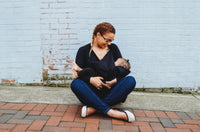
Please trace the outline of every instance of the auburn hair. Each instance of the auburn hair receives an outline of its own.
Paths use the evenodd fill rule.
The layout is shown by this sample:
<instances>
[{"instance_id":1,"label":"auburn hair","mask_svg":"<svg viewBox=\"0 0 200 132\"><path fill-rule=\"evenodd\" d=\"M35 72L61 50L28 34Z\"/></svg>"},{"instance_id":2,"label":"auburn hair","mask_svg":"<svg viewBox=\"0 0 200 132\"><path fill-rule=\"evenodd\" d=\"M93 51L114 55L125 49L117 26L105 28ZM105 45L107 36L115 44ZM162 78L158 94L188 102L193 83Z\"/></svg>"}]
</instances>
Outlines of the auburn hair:
<instances>
[{"instance_id":1,"label":"auburn hair","mask_svg":"<svg viewBox=\"0 0 200 132\"><path fill-rule=\"evenodd\" d=\"M98 32L102 35L106 34L107 33L111 33L115 34L116 31L115 30L114 26L111 24L107 22L104 22L97 24L93 31L92 37L91 48L89 54L90 57L90 53L91 53L94 42L94 38L95 38Z\"/></svg>"}]
</instances>

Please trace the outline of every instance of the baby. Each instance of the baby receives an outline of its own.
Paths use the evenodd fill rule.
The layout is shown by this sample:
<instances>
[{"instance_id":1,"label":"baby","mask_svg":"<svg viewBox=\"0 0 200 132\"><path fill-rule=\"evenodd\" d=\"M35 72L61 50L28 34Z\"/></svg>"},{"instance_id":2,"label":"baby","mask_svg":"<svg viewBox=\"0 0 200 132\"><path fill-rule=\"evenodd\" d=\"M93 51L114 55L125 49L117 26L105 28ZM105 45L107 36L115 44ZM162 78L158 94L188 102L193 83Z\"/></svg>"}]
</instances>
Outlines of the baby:
<instances>
[{"instance_id":1,"label":"baby","mask_svg":"<svg viewBox=\"0 0 200 132\"><path fill-rule=\"evenodd\" d=\"M75 61L72 62L73 70L72 68L72 73L75 79L80 77L87 76L91 76L89 77L96 76L97 74L97 73L93 68L87 67L89 68L83 68L85 69L80 68L75 62ZM115 61L114 65L115 63L115 71L117 76L122 77L127 75L131 72L129 71L128 73L126 69L124 72L123 68L130 70L131 66L130 65L129 60L127 60L123 58L119 58Z\"/></svg>"}]
</instances>

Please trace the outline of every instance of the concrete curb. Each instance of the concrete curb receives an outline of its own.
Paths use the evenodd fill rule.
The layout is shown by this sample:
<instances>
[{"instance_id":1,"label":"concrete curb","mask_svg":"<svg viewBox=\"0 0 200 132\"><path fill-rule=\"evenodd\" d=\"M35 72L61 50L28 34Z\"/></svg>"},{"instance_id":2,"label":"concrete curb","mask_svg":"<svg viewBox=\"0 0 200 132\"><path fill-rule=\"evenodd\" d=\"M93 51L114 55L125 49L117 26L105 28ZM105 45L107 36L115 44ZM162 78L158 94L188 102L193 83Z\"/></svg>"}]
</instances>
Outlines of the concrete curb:
<instances>
[{"instance_id":1,"label":"concrete curb","mask_svg":"<svg viewBox=\"0 0 200 132\"><path fill-rule=\"evenodd\" d=\"M127 108L139 109L150 110L175 111L190 112L200 112L200 95L185 94L163 93L153 93L135 92L133 91L128 97L125 103L118 105L114 107ZM0 86L0 101L3 102L27 103L39 103L56 104L81 105L81 104L74 94L72 92L70 88L49 87L31 86Z\"/></svg>"}]
</instances>

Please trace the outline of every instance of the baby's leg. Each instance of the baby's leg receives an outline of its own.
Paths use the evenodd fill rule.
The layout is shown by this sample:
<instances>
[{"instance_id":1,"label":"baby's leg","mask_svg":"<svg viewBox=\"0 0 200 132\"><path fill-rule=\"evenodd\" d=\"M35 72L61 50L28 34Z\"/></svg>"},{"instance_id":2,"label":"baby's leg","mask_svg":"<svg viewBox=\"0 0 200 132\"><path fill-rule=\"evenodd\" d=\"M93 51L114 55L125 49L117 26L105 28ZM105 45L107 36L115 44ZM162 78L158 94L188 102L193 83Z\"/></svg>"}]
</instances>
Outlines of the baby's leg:
<instances>
[{"instance_id":1,"label":"baby's leg","mask_svg":"<svg viewBox=\"0 0 200 132\"><path fill-rule=\"evenodd\" d=\"M72 71L73 76L75 79L78 78L77 70L76 72L73 68Z\"/></svg>"},{"instance_id":2,"label":"baby's leg","mask_svg":"<svg viewBox=\"0 0 200 132\"><path fill-rule=\"evenodd\" d=\"M87 68L85 68L80 71L76 74L78 74L78 78L79 76L80 78L86 76L90 77L95 76L96 76L96 72L94 71L95 70L89 67Z\"/></svg>"}]
</instances>

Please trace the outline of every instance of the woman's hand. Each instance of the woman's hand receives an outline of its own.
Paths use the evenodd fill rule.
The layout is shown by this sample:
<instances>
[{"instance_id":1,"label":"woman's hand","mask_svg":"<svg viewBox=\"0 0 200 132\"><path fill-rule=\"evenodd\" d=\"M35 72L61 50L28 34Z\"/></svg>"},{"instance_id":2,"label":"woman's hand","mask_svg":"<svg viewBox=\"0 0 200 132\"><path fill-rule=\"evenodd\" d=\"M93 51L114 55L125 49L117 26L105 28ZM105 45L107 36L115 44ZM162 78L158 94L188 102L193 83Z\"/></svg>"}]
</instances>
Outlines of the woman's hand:
<instances>
[{"instance_id":1,"label":"woman's hand","mask_svg":"<svg viewBox=\"0 0 200 132\"><path fill-rule=\"evenodd\" d=\"M117 83L117 79L116 78L110 81L106 81L106 83L110 88L116 84Z\"/></svg>"},{"instance_id":2,"label":"woman's hand","mask_svg":"<svg viewBox=\"0 0 200 132\"><path fill-rule=\"evenodd\" d=\"M102 82L103 78L104 77L98 77L100 76L96 77L91 77L90 79L90 83L94 86L99 90L101 90L101 89L104 85L105 87L109 88L111 87L106 84Z\"/></svg>"}]
</instances>

